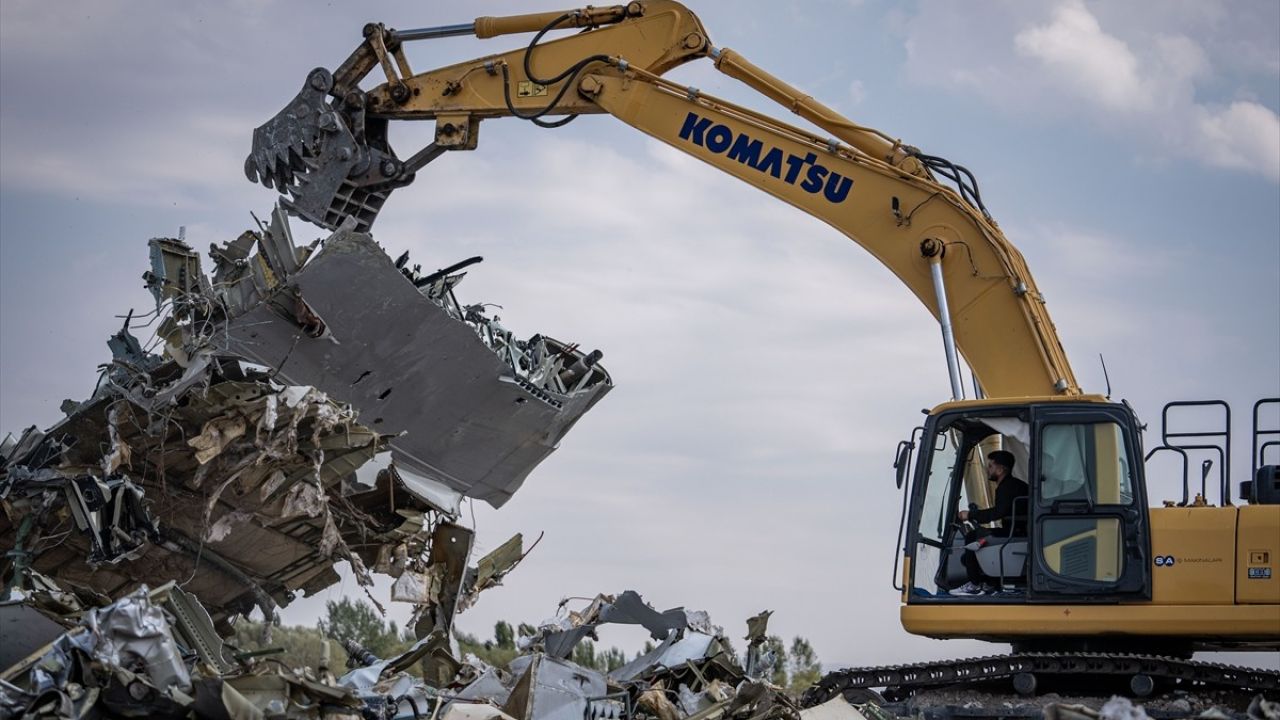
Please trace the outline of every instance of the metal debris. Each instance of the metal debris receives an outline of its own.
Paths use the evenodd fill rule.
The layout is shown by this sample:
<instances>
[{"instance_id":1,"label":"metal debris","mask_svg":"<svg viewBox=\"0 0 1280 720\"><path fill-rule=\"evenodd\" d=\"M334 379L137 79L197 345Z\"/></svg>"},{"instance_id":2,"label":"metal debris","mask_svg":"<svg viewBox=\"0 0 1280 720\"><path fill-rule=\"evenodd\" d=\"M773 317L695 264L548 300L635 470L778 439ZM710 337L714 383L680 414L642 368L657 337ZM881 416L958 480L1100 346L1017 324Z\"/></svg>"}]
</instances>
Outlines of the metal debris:
<instances>
[{"instance_id":1,"label":"metal debris","mask_svg":"<svg viewBox=\"0 0 1280 720\"><path fill-rule=\"evenodd\" d=\"M454 294L465 272L421 274L406 268L407 257L397 264L368 236L341 228L314 250L276 239L285 235L284 213L277 209L272 226L263 232L260 246L287 247L281 257L308 256L306 264L294 272L287 261L263 260L238 269L223 263L215 273L220 291L208 301L225 307L226 323L210 328L196 321L182 325L181 343L221 342L238 355L273 369L284 382L315 387L350 404L378 432L391 435L392 461L403 471L499 507L512 496L532 469L556 448L572 425L613 386L598 350L588 353L539 333L521 341L495 317L486 316L484 304L461 305ZM235 257L240 253L229 249L214 257Z\"/></svg>"},{"instance_id":2,"label":"metal debris","mask_svg":"<svg viewBox=\"0 0 1280 720\"><path fill-rule=\"evenodd\" d=\"M108 343L112 354L91 397L61 404L66 417L45 431L33 427L0 441L0 530L3 642L0 716L390 717L443 710L446 687L458 691L485 673L452 657L452 619L511 571L528 553L519 534L471 565L472 531L455 523L464 497L503 505L584 413L613 386L600 355L539 334L520 340L480 305L461 305L454 292L471 260L428 274L391 260L370 237L342 228L327 239L299 247L279 207L269 224L212 250L213 274L205 276L201 256L180 239L152 239L150 268L143 276L156 310L136 318L131 311ZM268 634L278 607L337 582L336 564L344 560L365 587L375 571L395 578L391 600L412 603L417 644L399 658L373 659L338 682L326 667L299 672L269 667L227 645L237 621L257 610ZM459 707L442 716L473 720L506 716ZM157 343L142 343L132 331L153 326ZM551 675L530 676L535 700ZM498 683L503 704L512 688Z\"/></svg>"},{"instance_id":3,"label":"metal debris","mask_svg":"<svg viewBox=\"0 0 1280 720\"><path fill-rule=\"evenodd\" d=\"M800 715L801 720L868 720L867 716L852 705L842 696L837 696L822 704L801 710Z\"/></svg>"}]
</instances>

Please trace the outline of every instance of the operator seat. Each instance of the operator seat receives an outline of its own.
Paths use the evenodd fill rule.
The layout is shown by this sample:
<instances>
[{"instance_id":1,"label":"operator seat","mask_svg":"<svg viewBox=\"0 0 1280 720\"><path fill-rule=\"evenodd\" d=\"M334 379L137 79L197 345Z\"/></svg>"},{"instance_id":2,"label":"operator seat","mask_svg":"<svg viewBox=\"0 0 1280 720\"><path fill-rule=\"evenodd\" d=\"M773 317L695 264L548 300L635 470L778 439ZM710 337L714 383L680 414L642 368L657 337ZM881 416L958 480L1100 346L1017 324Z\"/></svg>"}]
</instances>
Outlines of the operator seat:
<instances>
[{"instance_id":1,"label":"operator seat","mask_svg":"<svg viewBox=\"0 0 1280 720\"><path fill-rule=\"evenodd\" d=\"M975 556L984 574L1000 580L1003 586L1006 581L1021 581L1025 575L1029 545L1026 533L1028 510L1026 497L1019 497L1014 502L1013 515L1007 533L989 535L974 542Z\"/></svg>"}]
</instances>

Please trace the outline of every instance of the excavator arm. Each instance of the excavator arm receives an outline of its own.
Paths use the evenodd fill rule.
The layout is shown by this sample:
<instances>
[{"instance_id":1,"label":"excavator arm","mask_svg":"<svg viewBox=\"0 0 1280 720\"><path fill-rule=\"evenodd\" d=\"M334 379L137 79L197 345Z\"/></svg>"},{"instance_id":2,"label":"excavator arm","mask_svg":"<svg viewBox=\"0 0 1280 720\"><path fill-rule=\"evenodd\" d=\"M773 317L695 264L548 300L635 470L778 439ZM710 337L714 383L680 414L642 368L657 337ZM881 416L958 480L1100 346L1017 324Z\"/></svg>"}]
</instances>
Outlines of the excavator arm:
<instances>
[{"instance_id":1,"label":"excavator arm","mask_svg":"<svg viewBox=\"0 0 1280 720\"><path fill-rule=\"evenodd\" d=\"M918 297L953 338L987 396L1006 398L1081 394L1065 354L1026 262L986 212L969 171L848 120L727 49L712 46L698 18L677 2L653 0L614 7L476 20L473 24L397 32L375 24L365 27L365 42L333 73L318 68L286 109L256 131L246 174L289 195L285 202L291 210L323 226L368 229L390 192L411 182L418 171L446 151L475 149L481 120L512 115L554 128L583 113L606 113L832 225L878 258ZM823 137L660 77L672 68L698 58L711 58L715 66L830 134ZM536 31L528 47L415 74L403 54L404 42L461 33L483 37ZM404 161L391 150L386 131L390 120L436 120L435 141ZM357 84L377 67L387 80L365 93ZM547 31L578 27L576 34L541 43ZM957 181L958 191L936 181L936 174ZM953 393L958 394L958 374L952 362Z\"/></svg>"}]
</instances>

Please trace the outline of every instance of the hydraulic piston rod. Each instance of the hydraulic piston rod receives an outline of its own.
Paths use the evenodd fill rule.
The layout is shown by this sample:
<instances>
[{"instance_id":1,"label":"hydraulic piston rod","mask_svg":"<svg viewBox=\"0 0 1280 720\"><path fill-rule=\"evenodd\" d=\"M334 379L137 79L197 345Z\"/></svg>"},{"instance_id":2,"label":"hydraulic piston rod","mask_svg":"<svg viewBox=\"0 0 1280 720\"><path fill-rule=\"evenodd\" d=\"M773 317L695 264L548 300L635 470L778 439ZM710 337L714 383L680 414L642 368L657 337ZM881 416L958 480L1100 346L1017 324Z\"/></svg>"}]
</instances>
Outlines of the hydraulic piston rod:
<instances>
[{"instance_id":1,"label":"hydraulic piston rod","mask_svg":"<svg viewBox=\"0 0 1280 720\"><path fill-rule=\"evenodd\" d=\"M497 17L481 17L470 23L430 27L391 32L394 38L401 41L432 39L464 35L472 35L484 39L505 35L532 32L552 28L559 29L592 28L622 21L632 12L639 13L638 9L633 11L626 6L589 7L566 12L560 11Z\"/></svg>"},{"instance_id":2,"label":"hydraulic piston rod","mask_svg":"<svg viewBox=\"0 0 1280 720\"><path fill-rule=\"evenodd\" d=\"M941 263L943 253L941 241L926 239L921 246L922 253L930 263L930 269L936 297L939 321L941 328L953 400L963 399L963 392L955 340L950 315Z\"/></svg>"},{"instance_id":3,"label":"hydraulic piston rod","mask_svg":"<svg viewBox=\"0 0 1280 720\"><path fill-rule=\"evenodd\" d=\"M410 41L440 38L475 34L475 23L466 23L395 31L391 33L392 37L401 41Z\"/></svg>"}]
</instances>

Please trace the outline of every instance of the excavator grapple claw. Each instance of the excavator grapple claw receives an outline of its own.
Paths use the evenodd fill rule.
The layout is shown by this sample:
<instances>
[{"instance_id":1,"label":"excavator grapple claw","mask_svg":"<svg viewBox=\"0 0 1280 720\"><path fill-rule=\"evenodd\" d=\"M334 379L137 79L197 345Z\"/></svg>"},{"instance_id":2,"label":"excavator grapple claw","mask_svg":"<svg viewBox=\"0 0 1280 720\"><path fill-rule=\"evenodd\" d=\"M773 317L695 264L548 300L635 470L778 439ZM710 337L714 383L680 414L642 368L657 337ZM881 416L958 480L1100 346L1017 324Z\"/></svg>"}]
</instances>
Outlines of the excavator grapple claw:
<instances>
[{"instance_id":1,"label":"excavator grapple claw","mask_svg":"<svg viewBox=\"0 0 1280 720\"><path fill-rule=\"evenodd\" d=\"M413 179L386 141L386 120L365 117L363 103L329 99L334 77L327 69L312 70L299 93L279 113L254 130L251 151L244 164L247 179L271 187L287 197L282 203L290 212L323 227L335 230L350 217L356 230L368 231L392 190L407 184Z\"/></svg>"}]
</instances>

